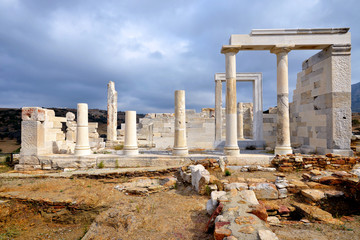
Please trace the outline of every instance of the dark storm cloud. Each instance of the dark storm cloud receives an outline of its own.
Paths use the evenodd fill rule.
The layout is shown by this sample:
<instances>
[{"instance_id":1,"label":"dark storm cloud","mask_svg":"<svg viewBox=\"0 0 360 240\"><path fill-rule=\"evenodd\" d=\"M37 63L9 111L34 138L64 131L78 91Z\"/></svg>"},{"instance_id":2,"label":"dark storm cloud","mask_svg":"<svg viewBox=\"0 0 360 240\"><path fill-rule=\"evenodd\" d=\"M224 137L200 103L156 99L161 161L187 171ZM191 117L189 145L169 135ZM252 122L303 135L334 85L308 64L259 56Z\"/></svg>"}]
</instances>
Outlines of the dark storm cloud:
<instances>
[{"instance_id":1,"label":"dark storm cloud","mask_svg":"<svg viewBox=\"0 0 360 240\"><path fill-rule=\"evenodd\" d=\"M0 0L0 107L42 106L47 107L75 107L78 102L87 102L90 108L106 108L106 85L110 79L115 82L118 93L119 110L136 110L140 112L173 112L174 91L180 89L186 90L187 108L213 107L214 103L214 72L224 72L224 57L220 52L221 46L227 44L231 34L249 34L251 29L272 28L295 28L350 27L352 34L352 83L360 82L360 70L354 66L360 65L359 13L357 1L312 1L241 1L235 0L225 1L100 1L81 1L15 0ZM265 52L240 52L237 57L237 72L262 72L264 87L264 109L276 105L276 55ZM291 94L296 84L296 73L300 71L302 62L316 51L291 51L289 55L289 86ZM251 84L237 84L239 101L252 101Z\"/></svg>"}]
</instances>

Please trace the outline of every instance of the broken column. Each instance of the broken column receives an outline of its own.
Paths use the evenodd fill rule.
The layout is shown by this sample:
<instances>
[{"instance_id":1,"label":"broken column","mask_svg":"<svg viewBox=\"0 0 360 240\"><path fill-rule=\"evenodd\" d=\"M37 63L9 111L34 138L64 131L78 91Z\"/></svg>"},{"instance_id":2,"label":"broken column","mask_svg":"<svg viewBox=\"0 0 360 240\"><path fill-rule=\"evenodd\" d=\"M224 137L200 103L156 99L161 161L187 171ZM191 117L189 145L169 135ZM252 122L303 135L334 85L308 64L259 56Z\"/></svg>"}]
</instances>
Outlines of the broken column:
<instances>
[{"instance_id":1,"label":"broken column","mask_svg":"<svg viewBox=\"0 0 360 240\"><path fill-rule=\"evenodd\" d=\"M275 154L284 155L292 153L290 138L290 124L289 111L288 88L288 52L291 50L287 48L276 48L270 51L276 54L277 58L277 108L278 106L277 115L277 130L276 139Z\"/></svg>"},{"instance_id":2,"label":"broken column","mask_svg":"<svg viewBox=\"0 0 360 240\"><path fill-rule=\"evenodd\" d=\"M126 111L125 114L125 138L123 151L124 155L137 155L138 153L137 137L136 126L136 111Z\"/></svg>"},{"instance_id":3,"label":"broken column","mask_svg":"<svg viewBox=\"0 0 360 240\"><path fill-rule=\"evenodd\" d=\"M106 145L111 146L118 142L117 139L117 91L115 90L115 86L114 82L110 81L108 84L107 108L107 140Z\"/></svg>"},{"instance_id":4,"label":"broken column","mask_svg":"<svg viewBox=\"0 0 360 240\"><path fill-rule=\"evenodd\" d=\"M85 103L79 103L77 106L77 127L76 138L75 155L80 156L86 155L90 155L92 153L91 152L89 144L88 121L88 105Z\"/></svg>"},{"instance_id":5,"label":"broken column","mask_svg":"<svg viewBox=\"0 0 360 240\"><path fill-rule=\"evenodd\" d=\"M174 142L173 155L187 155L188 153L186 134L186 119L185 110L186 112L185 103L185 91L183 90L179 90L175 91L175 131Z\"/></svg>"},{"instance_id":6,"label":"broken column","mask_svg":"<svg viewBox=\"0 0 360 240\"><path fill-rule=\"evenodd\" d=\"M243 103L241 102L239 102L237 106L237 129L238 131L237 136L238 134L238 140L242 140L244 139L243 128L243 114L244 116Z\"/></svg>"},{"instance_id":7,"label":"broken column","mask_svg":"<svg viewBox=\"0 0 360 240\"><path fill-rule=\"evenodd\" d=\"M236 107L237 103L236 94L236 55L237 51L233 52L229 52L225 53L226 77L226 141L224 149L224 154L226 155L235 156L239 155L240 152L237 141L237 112Z\"/></svg>"}]
</instances>

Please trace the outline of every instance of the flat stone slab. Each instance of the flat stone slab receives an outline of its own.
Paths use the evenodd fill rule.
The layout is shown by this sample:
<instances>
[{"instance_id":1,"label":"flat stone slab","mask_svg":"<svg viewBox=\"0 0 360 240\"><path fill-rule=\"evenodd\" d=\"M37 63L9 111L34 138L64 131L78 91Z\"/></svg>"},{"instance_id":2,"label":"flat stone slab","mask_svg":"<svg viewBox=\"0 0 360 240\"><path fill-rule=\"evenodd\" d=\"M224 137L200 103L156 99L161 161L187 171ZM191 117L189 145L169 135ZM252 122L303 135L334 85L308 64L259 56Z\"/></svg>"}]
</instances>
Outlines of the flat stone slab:
<instances>
[{"instance_id":1,"label":"flat stone slab","mask_svg":"<svg viewBox=\"0 0 360 240\"><path fill-rule=\"evenodd\" d=\"M256 154L240 153L240 155L235 157L231 156L224 157L224 160L227 160L227 165L241 166L252 165L256 165L269 166L272 160L275 156L271 154L260 153Z\"/></svg>"},{"instance_id":2,"label":"flat stone slab","mask_svg":"<svg viewBox=\"0 0 360 240\"><path fill-rule=\"evenodd\" d=\"M73 169L108 168L125 168L148 167L162 167L178 165L180 166L189 165L205 159L213 159L219 162L228 162L228 165L269 165L274 156L269 154L242 154L236 157L223 156L216 154L190 154L186 156L178 156L158 154L141 154L134 156L128 156L116 154L93 154L85 156L78 156L67 154L55 154L53 155L44 155L38 157L40 164L35 168L38 169L50 170ZM32 165L16 165L18 170L27 170L28 167L30 170Z\"/></svg>"},{"instance_id":3,"label":"flat stone slab","mask_svg":"<svg viewBox=\"0 0 360 240\"><path fill-rule=\"evenodd\" d=\"M180 166L171 166L167 167L154 167L132 168L106 169L108 168L100 169L72 170L57 172L36 171L18 172L12 172L4 173L0 174L0 179L3 178L42 178L46 177L55 178L59 178L82 177L98 177L105 176L103 177L109 176L139 173L168 171L172 171L172 170L176 171Z\"/></svg>"},{"instance_id":4,"label":"flat stone slab","mask_svg":"<svg viewBox=\"0 0 360 240\"><path fill-rule=\"evenodd\" d=\"M308 216L313 219L322 221L328 223L337 225L341 225L344 224L343 222L335 218L333 218L331 214L315 206L312 206L300 203L292 203L292 205L301 211L307 216Z\"/></svg>"}]
</instances>

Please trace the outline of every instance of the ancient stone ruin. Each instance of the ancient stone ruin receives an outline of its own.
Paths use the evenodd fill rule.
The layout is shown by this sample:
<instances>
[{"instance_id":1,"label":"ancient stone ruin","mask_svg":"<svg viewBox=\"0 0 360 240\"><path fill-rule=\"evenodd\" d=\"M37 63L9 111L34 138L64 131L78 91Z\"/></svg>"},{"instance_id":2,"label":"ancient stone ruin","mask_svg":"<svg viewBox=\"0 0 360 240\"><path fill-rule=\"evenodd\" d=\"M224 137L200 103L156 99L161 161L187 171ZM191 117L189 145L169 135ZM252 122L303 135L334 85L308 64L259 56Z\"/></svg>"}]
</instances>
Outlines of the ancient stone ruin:
<instances>
[{"instance_id":1,"label":"ancient stone ruin","mask_svg":"<svg viewBox=\"0 0 360 240\"><path fill-rule=\"evenodd\" d=\"M107 136L106 141L97 134L97 123L88 123L88 104L79 102L76 116L70 112L64 117L56 117L53 110L36 107L22 107L22 138L20 160L15 170L55 170L72 171L103 168L112 170L122 168L177 167L179 178L170 178L165 181L152 180L147 182L149 186L140 181L134 189L133 184L124 184L116 188L128 194L147 195L155 190L153 184L175 187L176 181L189 185L199 194L208 194L211 198L205 206L210 217L207 230L213 228L215 239L278 239L266 222L270 222L275 225L299 211L316 219L334 224L343 224L340 220L334 218L318 206L320 200L337 198L343 196L358 202L359 158L354 157L350 146L351 136L351 36L348 28L324 29L297 29L253 30L248 35L231 35L228 45L222 46L221 51L225 56L225 73L215 73L215 106L204 106L201 112L186 108L185 90L174 90L174 113L148 113L137 122L136 111L126 111L124 124L117 128L118 120L117 94L114 81L108 83L107 124ZM262 73L240 73L236 71L236 54L240 51L264 50L277 55L277 106L263 112ZM302 70L297 76L297 82L292 101L289 101L288 74L288 54L292 51L309 49L321 51L303 62ZM243 178L229 180L216 178L214 173L227 174L231 171L246 172L259 171L276 173L276 180ZM295 202L292 206L270 207L258 200L270 200L286 199L290 193L315 203L311 206ZM239 101L236 94L236 83L242 81L253 82L253 102L247 103ZM303 181L295 180L288 181L282 172L291 173L295 171L312 171L302 175ZM222 101L222 82L226 82L226 100L224 109ZM85 238L91 239L91 232Z\"/></svg>"}]
</instances>

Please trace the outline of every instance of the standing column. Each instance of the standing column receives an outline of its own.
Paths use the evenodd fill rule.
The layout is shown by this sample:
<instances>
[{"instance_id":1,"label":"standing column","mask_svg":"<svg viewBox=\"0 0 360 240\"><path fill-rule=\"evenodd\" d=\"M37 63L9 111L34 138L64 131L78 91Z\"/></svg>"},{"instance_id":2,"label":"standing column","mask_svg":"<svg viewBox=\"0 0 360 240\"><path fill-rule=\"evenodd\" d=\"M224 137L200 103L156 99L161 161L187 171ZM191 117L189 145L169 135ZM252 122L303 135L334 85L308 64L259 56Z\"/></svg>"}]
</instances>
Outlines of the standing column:
<instances>
[{"instance_id":1,"label":"standing column","mask_svg":"<svg viewBox=\"0 0 360 240\"><path fill-rule=\"evenodd\" d=\"M244 140L243 129L243 113L244 115L243 107L243 103L241 102L239 102L237 106L237 131L238 129L237 137L238 135L238 140Z\"/></svg>"},{"instance_id":2,"label":"standing column","mask_svg":"<svg viewBox=\"0 0 360 240\"><path fill-rule=\"evenodd\" d=\"M290 138L290 124L289 111L288 88L288 52L291 50L287 48L276 48L270 52L277 54L276 55L277 57L277 132L276 141L275 154L284 155L292 153Z\"/></svg>"},{"instance_id":3,"label":"standing column","mask_svg":"<svg viewBox=\"0 0 360 240\"><path fill-rule=\"evenodd\" d=\"M117 141L117 91L115 90L115 86L114 82L110 81L108 84L107 108L107 145L111 146L112 145Z\"/></svg>"},{"instance_id":4,"label":"standing column","mask_svg":"<svg viewBox=\"0 0 360 240\"><path fill-rule=\"evenodd\" d=\"M124 155L137 155L138 153L137 137L136 126L136 111L126 111L125 114L125 138L123 151Z\"/></svg>"},{"instance_id":5,"label":"standing column","mask_svg":"<svg viewBox=\"0 0 360 240\"><path fill-rule=\"evenodd\" d=\"M225 53L226 65L226 141L224 149L224 154L226 155L235 156L239 155L240 152L237 141L237 116L236 101L237 103L236 94L236 52L229 52Z\"/></svg>"},{"instance_id":6,"label":"standing column","mask_svg":"<svg viewBox=\"0 0 360 240\"><path fill-rule=\"evenodd\" d=\"M215 141L221 141L222 135L222 81L220 80L215 80Z\"/></svg>"},{"instance_id":7,"label":"standing column","mask_svg":"<svg viewBox=\"0 0 360 240\"><path fill-rule=\"evenodd\" d=\"M187 141L186 136L186 119L185 110L186 112L185 103L185 91L183 90L179 90L175 91L175 129L174 142L173 155L188 155Z\"/></svg>"},{"instance_id":8,"label":"standing column","mask_svg":"<svg viewBox=\"0 0 360 240\"><path fill-rule=\"evenodd\" d=\"M85 103L79 103L77 106L77 129L76 138L75 155L80 156L86 155L90 155L91 154L90 145L89 147L88 118L88 105Z\"/></svg>"}]
</instances>

